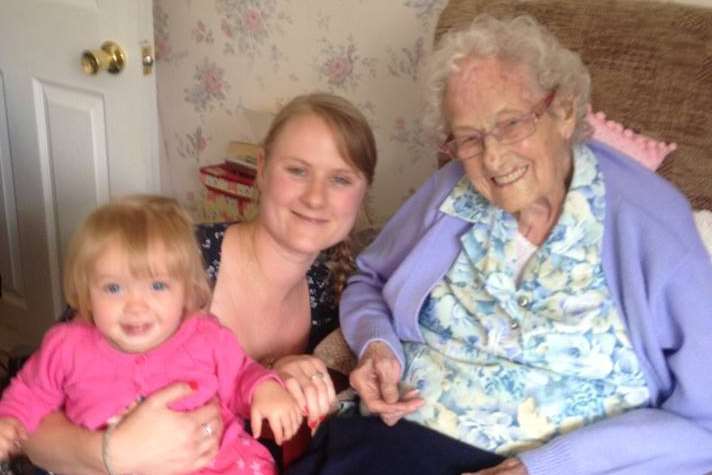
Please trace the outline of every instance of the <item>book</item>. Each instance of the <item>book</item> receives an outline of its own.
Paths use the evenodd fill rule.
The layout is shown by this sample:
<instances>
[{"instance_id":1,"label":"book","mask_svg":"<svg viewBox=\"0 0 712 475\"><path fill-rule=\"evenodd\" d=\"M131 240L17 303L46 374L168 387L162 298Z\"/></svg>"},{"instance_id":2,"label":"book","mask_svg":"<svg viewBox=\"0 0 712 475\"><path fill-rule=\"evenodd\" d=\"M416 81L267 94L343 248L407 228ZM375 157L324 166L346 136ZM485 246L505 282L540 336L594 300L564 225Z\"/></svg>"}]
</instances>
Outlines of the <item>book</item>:
<instances>
[{"instance_id":1,"label":"book","mask_svg":"<svg viewBox=\"0 0 712 475\"><path fill-rule=\"evenodd\" d=\"M259 145L247 142L235 141L231 141L228 146L225 159L225 163L232 171L236 173L254 177L257 172L257 156L260 148Z\"/></svg>"},{"instance_id":2,"label":"book","mask_svg":"<svg viewBox=\"0 0 712 475\"><path fill-rule=\"evenodd\" d=\"M222 164L204 166L200 168L200 178L205 187L209 189L232 197L253 200L257 197L257 190L254 184L255 175L249 176L243 173L234 171L227 163Z\"/></svg>"},{"instance_id":3,"label":"book","mask_svg":"<svg viewBox=\"0 0 712 475\"><path fill-rule=\"evenodd\" d=\"M208 188L204 188L202 216L202 222L226 222L245 221L254 217L257 212L257 202L251 199L237 198Z\"/></svg>"}]
</instances>

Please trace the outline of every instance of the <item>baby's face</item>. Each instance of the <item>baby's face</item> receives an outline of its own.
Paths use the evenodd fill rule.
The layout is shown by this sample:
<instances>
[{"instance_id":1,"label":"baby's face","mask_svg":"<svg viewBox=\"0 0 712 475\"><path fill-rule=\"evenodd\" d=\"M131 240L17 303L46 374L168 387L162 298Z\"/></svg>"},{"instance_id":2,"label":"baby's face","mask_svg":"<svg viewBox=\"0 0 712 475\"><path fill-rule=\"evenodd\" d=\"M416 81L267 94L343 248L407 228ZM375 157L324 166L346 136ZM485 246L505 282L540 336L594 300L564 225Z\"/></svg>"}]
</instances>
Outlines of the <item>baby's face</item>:
<instances>
[{"instance_id":1,"label":"baby's face","mask_svg":"<svg viewBox=\"0 0 712 475\"><path fill-rule=\"evenodd\" d=\"M153 275L136 276L131 271L126 253L118 246L108 246L95 262L90 285L90 299L93 321L101 333L116 347L125 352L136 353L145 352L158 346L174 334L180 325L184 312L186 287L182 281L169 275L165 267L159 264L166 261L155 255L151 258L154 270Z\"/></svg>"}]
</instances>

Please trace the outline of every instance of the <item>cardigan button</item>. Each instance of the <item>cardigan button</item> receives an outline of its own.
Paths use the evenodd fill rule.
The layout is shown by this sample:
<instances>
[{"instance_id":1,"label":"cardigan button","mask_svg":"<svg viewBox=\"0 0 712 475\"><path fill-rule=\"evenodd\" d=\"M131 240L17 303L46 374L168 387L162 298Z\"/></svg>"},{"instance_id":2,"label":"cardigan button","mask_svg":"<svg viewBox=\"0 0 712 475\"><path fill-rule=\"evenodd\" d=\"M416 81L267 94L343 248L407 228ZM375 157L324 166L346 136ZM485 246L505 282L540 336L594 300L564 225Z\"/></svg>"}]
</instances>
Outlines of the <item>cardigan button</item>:
<instances>
[{"instance_id":1,"label":"cardigan button","mask_svg":"<svg viewBox=\"0 0 712 475\"><path fill-rule=\"evenodd\" d=\"M517 321L512 321L510 324L510 328L514 330L518 329L520 325L519 324Z\"/></svg>"},{"instance_id":2,"label":"cardigan button","mask_svg":"<svg viewBox=\"0 0 712 475\"><path fill-rule=\"evenodd\" d=\"M529 303L530 303L529 298L525 295L520 295L517 299L517 304L521 307L528 307Z\"/></svg>"}]
</instances>

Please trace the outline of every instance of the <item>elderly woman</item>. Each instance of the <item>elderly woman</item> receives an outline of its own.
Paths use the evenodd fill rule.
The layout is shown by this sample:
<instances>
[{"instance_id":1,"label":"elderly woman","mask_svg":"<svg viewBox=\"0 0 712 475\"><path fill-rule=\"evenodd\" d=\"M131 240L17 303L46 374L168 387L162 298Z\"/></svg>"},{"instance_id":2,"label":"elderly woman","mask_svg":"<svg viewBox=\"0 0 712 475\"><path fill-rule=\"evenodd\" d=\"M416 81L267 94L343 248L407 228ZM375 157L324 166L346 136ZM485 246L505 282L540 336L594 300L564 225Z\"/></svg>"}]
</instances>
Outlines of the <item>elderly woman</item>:
<instances>
[{"instance_id":1,"label":"elderly woman","mask_svg":"<svg viewBox=\"0 0 712 475\"><path fill-rule=\"evenodd\" d=\"M444 140L442 150L454 159L425 183L388 223L378 238L357 260L358 274L350 280L340 306L341 329L360 361L350 380L369 410L394 427L388 429L376 419L335 421L327 426L345 445L328 442L331 457L319 471L359 466L358 473L453 473L478 471L489 474L702 474L712 469L712 373L705 368L712 355L712 267L694 226L688 203L671 185L605 145L586 141L590 78L578 55L562 47L554 37L529 16L502 21L482 15L467 29L447 35L433 56L430 88L433 110ZM450 448L462 455L462 443L479 455L449 463ZM358 424L349 436L339 436Z\"/></svg>"}]
</instances>

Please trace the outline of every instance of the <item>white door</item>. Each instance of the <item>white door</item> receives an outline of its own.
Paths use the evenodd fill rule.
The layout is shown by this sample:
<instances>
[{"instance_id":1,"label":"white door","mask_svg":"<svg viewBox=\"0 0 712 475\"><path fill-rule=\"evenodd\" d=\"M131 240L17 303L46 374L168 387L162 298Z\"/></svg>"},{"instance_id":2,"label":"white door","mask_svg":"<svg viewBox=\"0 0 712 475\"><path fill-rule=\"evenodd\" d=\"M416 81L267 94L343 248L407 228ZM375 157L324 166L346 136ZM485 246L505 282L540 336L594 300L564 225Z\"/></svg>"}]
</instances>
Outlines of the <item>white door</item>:
<instances>
[{"instance_id":1,"label":"white door","mask_svg":"<svg viewBox=\"0 0 712 475\"><path fill-rule=\"evenodd\" d=\"M0 275L3 283L0 301L0 339L19 338L21 343L34 345L63 308L61 277L63 257L70 234L90 210L116 195L159 190L159 177L155 74L144 75L141 60L141 42L152 43L152 0L0 0ZM104 71L94 76L85 76L80 65L81 51L98 48L109 39L122 46L128 59L122 73L113 75Z\"/></svg>"}]
</instances>

